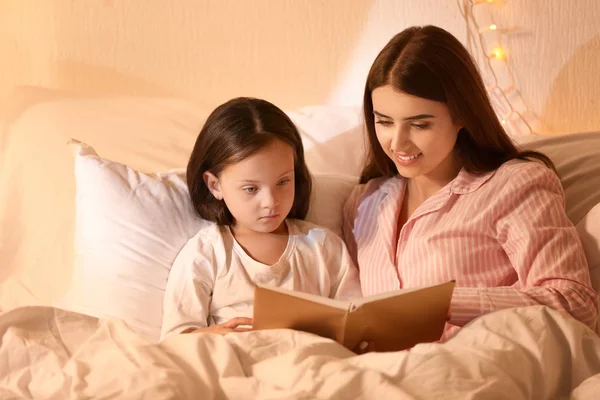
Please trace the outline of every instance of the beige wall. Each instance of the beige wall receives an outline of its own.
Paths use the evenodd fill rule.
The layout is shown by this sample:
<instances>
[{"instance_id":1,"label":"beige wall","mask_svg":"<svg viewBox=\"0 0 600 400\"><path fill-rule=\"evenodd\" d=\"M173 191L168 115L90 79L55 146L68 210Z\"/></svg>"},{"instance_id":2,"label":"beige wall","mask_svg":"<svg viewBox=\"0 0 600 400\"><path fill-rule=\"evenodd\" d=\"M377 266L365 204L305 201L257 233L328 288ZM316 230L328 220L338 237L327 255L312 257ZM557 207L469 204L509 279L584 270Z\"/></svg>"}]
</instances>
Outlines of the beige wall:
<instances>
[{"instance_id":1,"label":"beige wall","mask_svg":"<svg viewBox=\"0 0 600 400\"><path fill-rule=\"evenodd\" d=\"M352 104L360 102L365 75L376 53L393 34L409 25L432 23L446 28L464 41L466 28L456 0L253 0L181 0L170 2L154 0L1 0L0 5L0 51L1 57L0 96L17 84L41 85L69 90L113 94L160 95L177 96L195 100L210 106L237 95L249 95L265 97L286 108L319 103ZM509 61L524 99L540 117L545 130L556 132L600 130L600 23L600 3L596 0L511 0L491 10L498 23L516 30L502 38L509 52Z\"/></svg>"}]
</instances>

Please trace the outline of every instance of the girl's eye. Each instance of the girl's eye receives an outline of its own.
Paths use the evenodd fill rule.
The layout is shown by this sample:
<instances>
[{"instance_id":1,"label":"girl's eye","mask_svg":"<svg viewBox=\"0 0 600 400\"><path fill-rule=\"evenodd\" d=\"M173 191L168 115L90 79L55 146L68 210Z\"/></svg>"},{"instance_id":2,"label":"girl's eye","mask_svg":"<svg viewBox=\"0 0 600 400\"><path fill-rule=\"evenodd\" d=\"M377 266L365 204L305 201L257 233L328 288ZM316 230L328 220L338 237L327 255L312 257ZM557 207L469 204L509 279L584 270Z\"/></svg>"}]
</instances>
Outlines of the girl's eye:
<instances>
[{"instance_id":1,"label":"girl's eye","mask_svg":"<svg viewBox=\"0 0 600 400\"><path fill-rule=\"evenodd\" d=\"M252 194L257 192L258 189L255 187L244 187L243 190L247 192Z\"/></svg>"},{"instance_id":2,"label":"girl's eye","mask_svg":"<svg viewBox=\"0 0 600 400\"><path fill-rule=\"evenodd\" d=\"M279 186L283 186L290 182L290 179L284 179L280 181L276 184Z\"/></svg>"},{"instance_id":3,"label":"girl's eye","mask_svg":"<svg viewBox=\"0 0 600 400\"><path fill-rule=\"evenodd\" d=\"M375 123L383 126L389 126L393 124L391 121L383 120L376 120Z\"/></svg>"},{"instance_id":4,"label":"girl's eye","mask_svg":"<svg viewBox=\"0 0 600 400\"><path fill-rule=\"evenodd\" d=\"M412 127L417 130L427 130L425 129L429 128L429 124L411 124Z\"/></svg>"}]
</instances>

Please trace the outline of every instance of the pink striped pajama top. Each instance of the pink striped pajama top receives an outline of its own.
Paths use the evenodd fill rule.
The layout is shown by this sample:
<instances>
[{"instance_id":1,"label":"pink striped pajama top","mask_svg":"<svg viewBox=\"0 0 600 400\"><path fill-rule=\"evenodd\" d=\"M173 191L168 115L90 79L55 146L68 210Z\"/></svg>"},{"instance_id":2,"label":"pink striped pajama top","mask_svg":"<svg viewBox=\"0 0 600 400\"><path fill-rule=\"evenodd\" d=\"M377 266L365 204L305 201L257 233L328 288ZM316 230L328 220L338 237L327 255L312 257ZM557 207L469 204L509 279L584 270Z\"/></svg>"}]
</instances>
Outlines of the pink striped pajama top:
<instances>
[{"instance_id":1,"label":"pink striped pajama top","mask_svg":"<svg viewBox=\"0 0 600 400\"><path fill-rule=\"evenodd\" d=\"M364 296L404 288L433 285L455 279L457 284L452 301L450 320L443 338L448 338L461 326L483 314L506 308L541 304L567 312L590 327L594 326L597 316L597 295L591 286L587 262L576 230L565 214L564 193L559 179L555 173L540 163L512 160L494 171L476 176L462 169L456 178L419 206L401 229L396 243L396 232L406 181L400 177L374 179L354 189L344 208L344 237L352 256L359 267L362 291Z\"/></svg>"}]
</instances>

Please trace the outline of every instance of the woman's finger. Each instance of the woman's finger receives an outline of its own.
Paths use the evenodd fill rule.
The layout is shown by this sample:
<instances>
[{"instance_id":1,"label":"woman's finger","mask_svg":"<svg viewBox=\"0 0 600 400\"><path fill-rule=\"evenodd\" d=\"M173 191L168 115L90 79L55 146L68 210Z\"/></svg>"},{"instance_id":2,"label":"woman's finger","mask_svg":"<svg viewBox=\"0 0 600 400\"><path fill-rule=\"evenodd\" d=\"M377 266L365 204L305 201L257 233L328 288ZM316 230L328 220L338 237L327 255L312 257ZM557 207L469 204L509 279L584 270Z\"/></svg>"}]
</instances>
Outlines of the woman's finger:
<instances>
[{"instance_id":1,"label":"woman's finger","mask_svg":"<svg viewBox=\"0 0 600 400\"><path fill-rule=\"evenodd\" d=\"M362 341L362 342L358 344L354 351L357 354L364 354L366 353L375 351L375 347L373 342L367 341Z\"/></svg>"}]
</instances>

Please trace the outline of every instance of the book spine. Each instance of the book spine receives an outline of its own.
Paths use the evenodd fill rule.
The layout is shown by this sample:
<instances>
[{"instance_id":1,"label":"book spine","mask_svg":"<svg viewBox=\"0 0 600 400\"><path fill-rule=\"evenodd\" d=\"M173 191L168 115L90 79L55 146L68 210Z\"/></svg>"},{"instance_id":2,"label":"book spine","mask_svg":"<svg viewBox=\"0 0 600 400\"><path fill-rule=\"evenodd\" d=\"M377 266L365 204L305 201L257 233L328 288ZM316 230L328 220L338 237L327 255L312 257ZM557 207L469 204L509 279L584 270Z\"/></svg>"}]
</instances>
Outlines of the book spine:
<instances>
[{"instance_id":1,"label":"book spine","mask_svg":"<svg viewBox=\"0 0 600 400\"><path fill-rule=\"evenodd\" d=\"M342 322L342 331L340 335L339 343L343 345L345 344L347 333L349 316L351 312L353 307L352 303L350 303L345 311L345 313Z\"/></svg>"}]
</instances>

